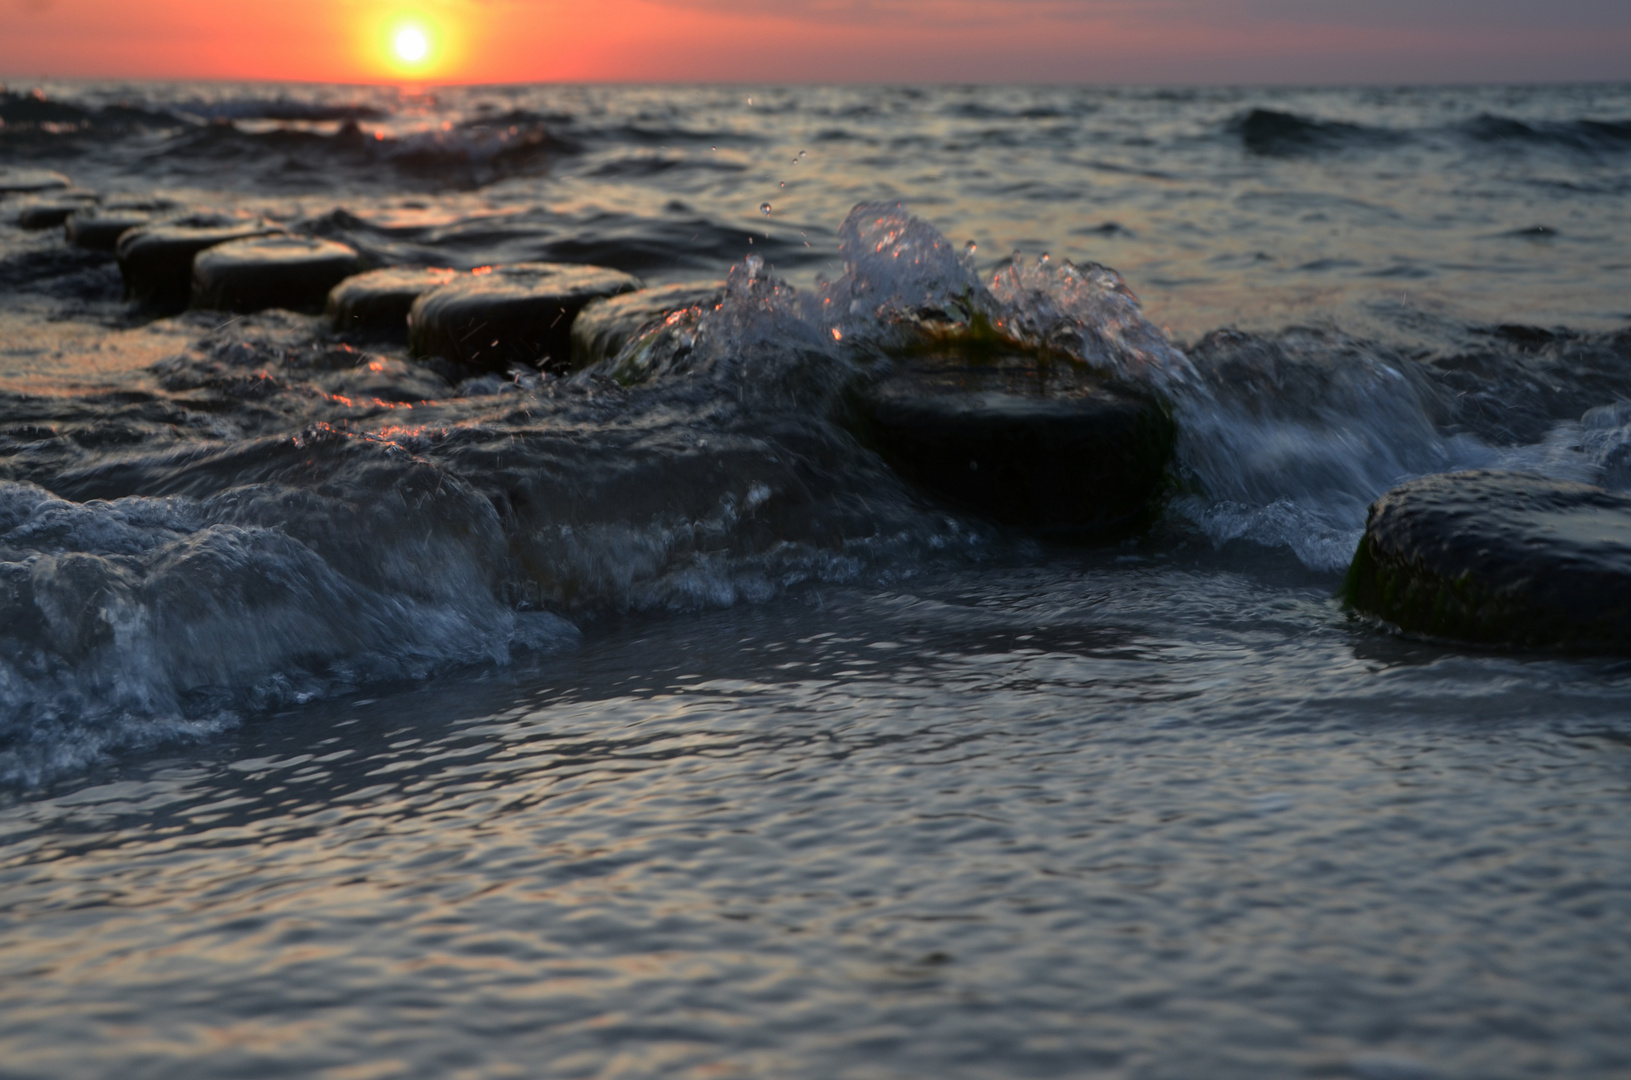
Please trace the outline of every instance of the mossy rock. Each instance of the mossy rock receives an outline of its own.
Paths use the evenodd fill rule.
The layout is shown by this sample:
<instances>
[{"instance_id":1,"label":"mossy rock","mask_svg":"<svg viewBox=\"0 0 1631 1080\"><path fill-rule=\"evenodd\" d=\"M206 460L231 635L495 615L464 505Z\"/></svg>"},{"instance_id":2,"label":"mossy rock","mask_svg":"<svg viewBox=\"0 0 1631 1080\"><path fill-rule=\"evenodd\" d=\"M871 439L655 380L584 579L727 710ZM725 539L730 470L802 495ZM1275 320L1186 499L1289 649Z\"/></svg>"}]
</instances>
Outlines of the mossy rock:
<instances>
[{"instance_id":1,"label":"mossy rock","mask_svg":"<svg viewBox=\"0 0 1631 1080\"><path fill-rule=\"evenodd\" d=\"M886 373L856 389L849 402L854 431L903 477L950 506L1060 542L1081 543L1113 539L1143 529L1160 505L1177 432L1166 405L1138 388L1116 384L1066 357L1023 350L968 336L960 341L942 341L891 360Z\"/></svg>"},{"instance_id":2,"label":"mossy rock","mask_svg":"<svg viewBox=\"0 0 1631 1080\"><path fill-rule=\"evenodd\" d=\"M1631 651L1631 495L1521 472L1471 471L1423 477L1390 490L1370 507L1366 529L1345 581L1344 598L1351 608L1415 634L1482 645L1616 652Z\"/></svg>"}]
</instances>

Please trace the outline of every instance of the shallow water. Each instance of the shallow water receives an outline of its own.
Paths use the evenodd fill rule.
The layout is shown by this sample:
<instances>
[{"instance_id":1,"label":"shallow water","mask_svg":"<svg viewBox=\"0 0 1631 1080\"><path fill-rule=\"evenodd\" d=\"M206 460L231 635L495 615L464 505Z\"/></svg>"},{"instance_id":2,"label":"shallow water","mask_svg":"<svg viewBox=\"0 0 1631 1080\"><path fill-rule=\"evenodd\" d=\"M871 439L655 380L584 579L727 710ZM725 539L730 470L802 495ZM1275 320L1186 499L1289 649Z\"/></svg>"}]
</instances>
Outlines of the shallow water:
<instances>
[{"instance_id":1,"label":"shallow water","mask_svg":"<svg viewBox=\"0 0 1631 1080\"><path fill-rule=\"evenodd\" d=\"M153 317L122 303L112 261L8 224L0 225L0 778L0 1073L21 1076L1104 1076L1611 1077L1631 1070L1629 671L1623 659L1494 654L1406 640L1344 613L1333 597L1372 498L1408 475L1496 464L1631 488L1631 312L1625 292L1631 92L1625 87L1282 91L1013 88L481 88L417 96L348 87L50 86L4 99L4 161L60 168L81 185L251 210L352 242L377 259L462 267L527 258L591 259L659 282L732 276L726 304L653 347L649 379L453 378L295 315ZM958 296L1169 400L1181 434L1172 497L1148 534L1101 548L1059 549L945 510L900 481L835 420L835 395L913 310ZM1092 267L1114 265L1138 294L1152 327Z\"/></svg>"}]
</instances>

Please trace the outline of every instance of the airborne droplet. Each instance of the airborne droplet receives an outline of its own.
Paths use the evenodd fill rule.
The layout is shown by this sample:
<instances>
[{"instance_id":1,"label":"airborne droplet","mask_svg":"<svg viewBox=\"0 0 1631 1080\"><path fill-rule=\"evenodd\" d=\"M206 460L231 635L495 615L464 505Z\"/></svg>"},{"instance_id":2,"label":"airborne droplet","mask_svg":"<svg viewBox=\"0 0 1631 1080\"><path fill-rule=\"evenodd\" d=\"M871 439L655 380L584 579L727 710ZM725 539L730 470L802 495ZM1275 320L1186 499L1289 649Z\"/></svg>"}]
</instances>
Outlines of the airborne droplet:
<instances>
[{"instance_id":1,"label":"airborne droplet","mask_svg":"<svg viewBox=\"0 0 1631 1080\"><path fill-rule=\"evenodd\" d=\"M760 207L760 211L763 215L768 216L772 213L772 205L768 202L763 202Z\"/></svg>"},{"instance_id":2,"label":"airborne droplet","mask_svg":"<svg viewBox=\"0 0 1631 1080\"><path fill-rule=\"evenodd\" d=\"M963 260L972 260L977 250L977 243L973 240L969 240L965 245L963 251Z\"/></svg>"}]
</instances>

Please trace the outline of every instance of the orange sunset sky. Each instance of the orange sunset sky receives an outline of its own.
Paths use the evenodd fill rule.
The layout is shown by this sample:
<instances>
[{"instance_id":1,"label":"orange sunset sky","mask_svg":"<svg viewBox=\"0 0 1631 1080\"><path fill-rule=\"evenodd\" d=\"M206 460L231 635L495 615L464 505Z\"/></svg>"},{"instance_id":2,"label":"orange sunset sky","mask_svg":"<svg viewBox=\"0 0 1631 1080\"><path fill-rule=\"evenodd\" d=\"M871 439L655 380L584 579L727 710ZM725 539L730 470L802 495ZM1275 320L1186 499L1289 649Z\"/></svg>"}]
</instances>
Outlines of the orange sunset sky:
<instances>
[{"instance_id":1,"label":"orange sunset sky","mask_svg":"<svg viewBox=\"0 0 1631 1080\"><path fill-rule=\"evenodd\" d=\"M503 82L554 80L683 81L1040 81L1174 83L1221 82L1494 82L1631 79L1631 0L944 0L426 0L418 3L336 0L0 0L0 78L204 78L332 81ZM412 65L394 55L392 43L405 25L420 28L430 48Z\"/></svg>"}]
</instances>

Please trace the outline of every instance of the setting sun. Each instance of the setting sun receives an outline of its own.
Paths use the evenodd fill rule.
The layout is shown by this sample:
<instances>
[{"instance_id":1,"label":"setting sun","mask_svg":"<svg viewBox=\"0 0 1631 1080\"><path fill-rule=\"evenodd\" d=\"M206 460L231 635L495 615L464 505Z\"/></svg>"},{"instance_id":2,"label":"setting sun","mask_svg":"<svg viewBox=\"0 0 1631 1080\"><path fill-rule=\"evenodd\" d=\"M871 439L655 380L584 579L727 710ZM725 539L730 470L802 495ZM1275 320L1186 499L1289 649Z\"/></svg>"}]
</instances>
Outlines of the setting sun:
<instances>
[{"instance_id":1,"label":"setting sun","mask_svg":"<svg viewBox=\"0 0 1631 1080\"><path fill-rule=\"evenodd\" d=\"M406 63L417 63L425 59L429 50L429 44L423 31L416 27L405 27L398 32L395 41L395 51L398 58Z\"/></svg>"}]
</instances>

